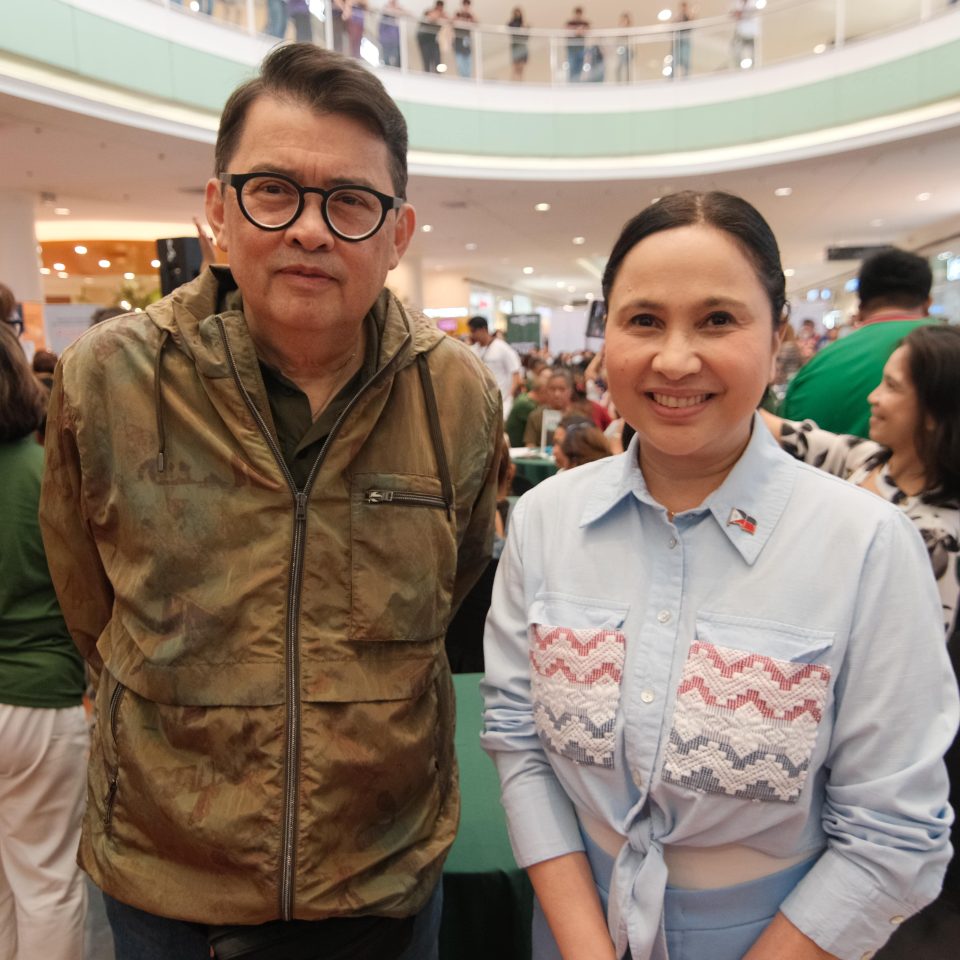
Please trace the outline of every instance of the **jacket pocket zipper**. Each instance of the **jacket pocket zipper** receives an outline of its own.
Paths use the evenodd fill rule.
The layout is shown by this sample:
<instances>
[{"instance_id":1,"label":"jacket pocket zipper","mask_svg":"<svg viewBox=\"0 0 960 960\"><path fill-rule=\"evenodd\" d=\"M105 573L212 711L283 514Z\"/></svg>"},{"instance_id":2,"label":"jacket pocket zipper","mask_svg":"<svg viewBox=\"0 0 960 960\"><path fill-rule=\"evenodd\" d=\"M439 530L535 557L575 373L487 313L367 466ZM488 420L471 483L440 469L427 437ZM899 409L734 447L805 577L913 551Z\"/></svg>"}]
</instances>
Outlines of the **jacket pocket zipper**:
<instances>
[{"instance_id":1,"label":"jacket pocket zipper","mask_svg":"<svg viewBox=\"0 0 960 960\"><path fill-rule=\"evenodd\" d=\"M126 689L123 684L118 682L111 696L109 704L109 723L116 759L110 778L107 793L105 799L105 807L103 824L106 835L110 837L112 830L112 823L114 807L119 784L119 755L117 729L117 719L121 700Z\"/></svg>"},{"instance_id":2,"label":"jacket pocket zipper","mask_svg":"<svg viewBox=\"0 0 960 960\"><path fill-rule=\"evenodd\" d=\"M405 491L383 490L372 489L365 492L365 502L372 505L387 504L394 504L406 506L423 506L442 509L447 509L447 501L441 496Z\"/></svg>"}]
</instances>

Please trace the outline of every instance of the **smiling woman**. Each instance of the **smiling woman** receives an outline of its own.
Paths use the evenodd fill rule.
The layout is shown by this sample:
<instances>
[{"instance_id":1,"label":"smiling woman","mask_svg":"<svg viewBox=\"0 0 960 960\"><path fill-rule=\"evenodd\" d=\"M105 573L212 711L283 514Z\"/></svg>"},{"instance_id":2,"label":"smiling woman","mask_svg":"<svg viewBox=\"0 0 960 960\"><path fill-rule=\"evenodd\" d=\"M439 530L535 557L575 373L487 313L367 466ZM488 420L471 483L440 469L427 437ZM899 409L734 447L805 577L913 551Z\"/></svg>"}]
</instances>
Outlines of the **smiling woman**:
<instances>
[{"instance_id":1,"label":"smiling woman","mask_svg":"<svg viewBox=\"0 0 960 960\"><path fill-rule=\"evenodd\" d=\"M603 281L607 309L606 360L611 393L636 436L624 454L560 474L534 488L515 508L487 622L484 745L497 763L517 861L528 870L538 898L534 921L534 957L670 960L805 960L872 955L900 922L936 896L949 855L943 758L957 725L957 694L943 645L939 603L920 539L904 515L888 503L798 463L777 446L754 412L772 373L784 317L784 281L776 240L758 211L736 196L687 192L663 198L628 222L613 249Z\"/></svg>"}]
</instances>

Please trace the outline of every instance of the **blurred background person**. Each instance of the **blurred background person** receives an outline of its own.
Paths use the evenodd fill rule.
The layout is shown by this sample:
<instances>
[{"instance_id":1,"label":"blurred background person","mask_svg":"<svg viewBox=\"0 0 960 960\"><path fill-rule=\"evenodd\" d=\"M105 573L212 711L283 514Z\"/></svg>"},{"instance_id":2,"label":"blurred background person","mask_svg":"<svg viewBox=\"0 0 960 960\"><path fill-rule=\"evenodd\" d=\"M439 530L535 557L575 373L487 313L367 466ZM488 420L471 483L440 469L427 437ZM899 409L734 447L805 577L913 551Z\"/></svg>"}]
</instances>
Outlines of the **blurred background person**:
<instances>
[{"instance_id":1,"label":"blurred background person","mask_svg":"<svg viewBox=\"0 0 960 960\"><path fill-rule=\"evenodd\" d=\"M82 700L85 683L84 666L66 628L49 575L37 519L44 451L34 436L45 416L46 392L32 372L11 325L3 322L0 326L0 608L0 957L15 960L83 960L85 888L76 860L86 779L87 730Z\"/></svg>"},{"instance_id":2,"label":"blurred background person","mask_svg":"<svg viewBox=\"0 0 960 960\"><path fill-rule=\"evenodd\" d=\"M885 363L902 339L920 324L937 322L926 315L931 303L932 271L925 258L894 248L877 253L863 262L858 277L859 308L855 320L857 328L849 335L821 348L798 372L789 385L780 414L790 420L812 419L823 429L836 433L868 437L870 410L867 397L880 381Z\"/></svg>"},{"instance_id":3,"label":"blurred background person","mask_svg":"<svg viewBox=\"0 0 960 960\"><path fill-rule=\"evenodd\" d=\"M513 81L522 81L524 71L529 58L528 35L514 31L511 35L510 45L512 76ZM515 31L530 27L524 20L524 16L521 7L514 7L507 25Z\"/></svg>"},{"instance_id":4,"label":"blurred background person","mask_svg":"<svg viewBox=\"0 0 960 960\"><path fill-rule=\"evenodd\" d=\"M763 413L769 428L783 448L795 457L856 484L899 506L917 527L928 551L941 596L947 634L953 633L960 590L960 410L960 329L946 326L920 326L908 335L886 362L881 381L868 396L870 406L869 439L821 430L813 420L795 422Z\"/></svg>"},{"instance_id":5,"label":"blurred background person","mask_svg":"<svg viewBox=\"0 0 960 960\"><path fill-rule=\"evenodd\" d=\"M604 433L587 418L574 414L563 419L554 432L553 445L553 455L560 471L571 469L607 457L611 455L611 447Z\"/></svg>"},{"instance_id":6,"label":"blurred background person","mask_svg":"<svg viewBox=\"0 0 960 960\"><path fill-rule=\"evenodd\" d=\"M509 416L514 398L522 388L522 364L519 356L513 348L498 336L490 333L487 320L482 316L472 316L468 321L469 335L474 355L490 370L498 384L502 398L504 418Z\"/></svg>"}]
</instances>

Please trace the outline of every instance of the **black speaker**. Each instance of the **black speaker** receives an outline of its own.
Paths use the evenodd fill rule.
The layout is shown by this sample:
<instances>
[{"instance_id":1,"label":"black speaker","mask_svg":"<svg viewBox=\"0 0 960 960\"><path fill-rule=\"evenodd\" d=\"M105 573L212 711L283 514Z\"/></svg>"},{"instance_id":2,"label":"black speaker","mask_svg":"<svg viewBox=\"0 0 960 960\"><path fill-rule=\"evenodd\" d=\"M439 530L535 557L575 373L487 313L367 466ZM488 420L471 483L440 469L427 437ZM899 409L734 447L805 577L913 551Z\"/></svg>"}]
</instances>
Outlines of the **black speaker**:
<instances>
[{"instance_id":1,"label":"black speaker","mask_svg":"<svg viewBox=\"0 0 960 960\"><path fill-rule=\"evenodd\" d=\"M157 240L157 256L160 262L160 277L161 292L164 297L183 284L197 277L201 271L202 256L198 237L180 237Z\"/></svg>"}]
</instances>

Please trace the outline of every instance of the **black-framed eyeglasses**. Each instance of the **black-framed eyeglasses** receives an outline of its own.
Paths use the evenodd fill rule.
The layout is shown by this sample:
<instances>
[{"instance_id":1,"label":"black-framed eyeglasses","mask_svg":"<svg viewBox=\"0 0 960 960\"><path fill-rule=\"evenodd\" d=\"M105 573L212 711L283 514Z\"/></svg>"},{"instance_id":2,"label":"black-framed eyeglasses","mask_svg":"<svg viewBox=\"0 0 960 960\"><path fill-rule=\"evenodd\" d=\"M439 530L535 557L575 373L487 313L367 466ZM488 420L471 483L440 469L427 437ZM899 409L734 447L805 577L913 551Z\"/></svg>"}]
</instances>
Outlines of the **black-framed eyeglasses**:
<instances>
[{"instance_id":1,"label":"black-framed eyeglasses","mask_svg":"<svg viewBox=\"0 0 960 960\"><path fill-rule=\"evenodd\" d=\"M370 238L380 230L389 211L401 208L404 198L387 195L366 186L349 184L339 185L328 190L318 187L304 187L286 175L266 172L252 172L243 174L220 174L219 181L235 188L240 209L245 218L260 229L274 231L286 229L295 222L302 212L307 194L313 193L321 195L321 213L324 221L334 235L347 242L356 242Z\"/></svg>"}]
</instances>

